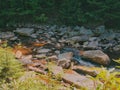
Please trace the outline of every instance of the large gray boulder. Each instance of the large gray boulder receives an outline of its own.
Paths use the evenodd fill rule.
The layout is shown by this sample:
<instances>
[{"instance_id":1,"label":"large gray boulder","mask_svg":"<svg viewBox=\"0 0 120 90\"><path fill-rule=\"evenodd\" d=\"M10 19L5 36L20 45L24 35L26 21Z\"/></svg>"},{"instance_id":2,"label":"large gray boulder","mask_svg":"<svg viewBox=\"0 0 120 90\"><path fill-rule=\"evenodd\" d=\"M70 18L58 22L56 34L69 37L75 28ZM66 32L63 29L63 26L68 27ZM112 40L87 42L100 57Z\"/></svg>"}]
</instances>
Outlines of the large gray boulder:
<instances>
[{"instance_id":1,"label":"large gray boulder","mask_svg":"<svg viewBox=\"0 0 120 90\"><path fill-rule=\"evenodd\" d=\"M32 28L18 28L14 31L17 33L24 36L32 36L30 35L34 33L34 29Z\"/></svg>"},{"instance_id":2,"label":"large gray boulder","mask_svg":"<svg viewBox=\"0 0 120 90\"><path fill-rule=\"evenodd\" d=\"M91 50L87 51L84 51L81 56L84 58L85 58L93 62L103 65L109 65L110 61L110 60L109 56L100 50Z\"/></svg>"}]
</instances>

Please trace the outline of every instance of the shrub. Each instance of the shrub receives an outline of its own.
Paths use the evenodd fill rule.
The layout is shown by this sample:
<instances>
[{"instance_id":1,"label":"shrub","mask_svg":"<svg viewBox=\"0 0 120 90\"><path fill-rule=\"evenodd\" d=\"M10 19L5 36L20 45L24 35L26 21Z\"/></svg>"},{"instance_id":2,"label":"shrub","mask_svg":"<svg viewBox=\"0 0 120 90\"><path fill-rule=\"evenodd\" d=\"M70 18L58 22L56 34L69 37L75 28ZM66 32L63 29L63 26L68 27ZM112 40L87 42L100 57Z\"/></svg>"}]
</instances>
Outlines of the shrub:
<instances>
[{"instance_id":1,"label":"shrub","mask_svg":"<svg viewBox=\"0 0 120 90\"><path fill-rule=\"evenodd\" d=\"M0 48L0 78L1 76L0 80L1 84L3 82L9 82L14 79L18 78L20 75L21 77L21 75L23 72L22 66L15 58L13 54L10 49L6 48L2 49L4 48Z\"/></svg>"}]
</instances>

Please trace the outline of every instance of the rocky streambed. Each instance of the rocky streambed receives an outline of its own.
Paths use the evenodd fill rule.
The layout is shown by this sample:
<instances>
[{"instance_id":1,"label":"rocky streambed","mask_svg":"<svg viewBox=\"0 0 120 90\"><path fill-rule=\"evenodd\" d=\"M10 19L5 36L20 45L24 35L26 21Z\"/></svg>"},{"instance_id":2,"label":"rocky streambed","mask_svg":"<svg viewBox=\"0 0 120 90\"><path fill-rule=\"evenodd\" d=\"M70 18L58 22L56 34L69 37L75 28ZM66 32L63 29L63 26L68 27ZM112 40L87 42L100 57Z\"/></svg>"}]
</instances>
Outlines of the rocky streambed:
<instances>
[{"instance_id":1,"label":"rocky streambed","mask_svg":"<svg viewBox=\"0 0 120 90\"><path fill-rule=\"evenodd\" d=\"M85 27L76 26L72 27L66 26L59 26L55 25L51 26L45 25L28 25L24 26L19 26L17 27L13 30L1 31L0 34L0 44L2 47L6 47L6 43L9 46L13 47L14 52L17 59L22 63L27 66L28 69L45 74L47 73L47 69L46 65L48 61L50 62L54 62L55 64L55 68L54 66L52 71L54 75L55 74L62 70L61 68L74 70L70 76L75 77L74 80L68 77L70 73L66 73L65 75L67 76L63 76L63 81L68 81L75 84L77 86L81 86L81 84L82 83L76 83L78 78L85 78L79 81L84 81L86 80L90 82L82 85L83 86L94 82L91 83L91 80L87 79L84 75L83 76L79 76L80 74L88 74L92 76L96 76L101 66L110 67L114 67L115 63L114 64L113 59L116 59L120 57L120 32L115 32L112 30L106 30L104 26L100 26L94 29L85 28ZM75 71L77 71L78 73L74 72ZM92 86L89 88L93 88ZM78 74L80 71L79 75Z\"/></svg>"}]
</instances>

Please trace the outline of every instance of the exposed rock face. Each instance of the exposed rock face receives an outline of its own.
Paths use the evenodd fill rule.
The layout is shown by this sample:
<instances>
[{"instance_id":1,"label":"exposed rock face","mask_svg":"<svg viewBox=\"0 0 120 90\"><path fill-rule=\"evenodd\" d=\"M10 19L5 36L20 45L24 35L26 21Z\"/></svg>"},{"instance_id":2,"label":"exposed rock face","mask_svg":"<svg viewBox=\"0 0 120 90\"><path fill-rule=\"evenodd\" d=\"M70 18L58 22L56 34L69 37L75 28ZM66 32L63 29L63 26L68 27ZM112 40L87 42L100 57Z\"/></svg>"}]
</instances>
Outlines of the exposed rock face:
<instances>
[{"instance_id":1,"label":"exposed rock face","mask_svg":"<svg viewBox=\"0 0 120 90\"><path fill-rule=\"evenodd\" d=\"M90 51L85 51L82 53L82 57L90 60L96 63L103 65L109 65L110 61L110 60L109 56L100 50L88 50Z\"/></svg>"}]
</instances>

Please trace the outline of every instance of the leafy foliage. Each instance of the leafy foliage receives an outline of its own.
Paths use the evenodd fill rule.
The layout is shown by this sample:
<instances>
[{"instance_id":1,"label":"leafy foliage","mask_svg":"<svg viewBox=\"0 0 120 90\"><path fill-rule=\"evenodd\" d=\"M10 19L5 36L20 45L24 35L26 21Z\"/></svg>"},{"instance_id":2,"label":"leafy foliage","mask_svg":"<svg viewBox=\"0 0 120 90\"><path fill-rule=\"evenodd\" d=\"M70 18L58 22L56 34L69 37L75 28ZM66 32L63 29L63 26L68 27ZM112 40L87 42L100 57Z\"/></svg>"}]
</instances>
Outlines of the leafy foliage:
<instances>
[{"instance_id":1,"label":"leafy foliage","mask_svg":"<svg viewBox=\"0 0 120 90\"><path fill-rule=\"evenodd\" d=\"M104 84L101 86L99 86L98 90L120 90L120 85L119 87L120 81L120 76L119 78L120 72L113 72L114 69L108 70L107 71L104 67L102 71L102 72L98 74L96 78L94 79L97 80L98 80L102 82Z\"/></svg>"},{"instance_id":2,"label":"leafy foliage","mask_svg":"<svg viewBox=\"0 0 120 90\"><path fill-rule=\"evenodd\" d=\"M23 72L23 70L20 63L16 60L13 54L10 50L11 49L5 48L7 49L0 48L0 78L1 76L0 80L1 84L3 82L9 82L13 79L15 79L19 77L19 75L20 77Z\"/></svg>"},{"instance_id":3,"label":"leafy foliage","mask_svg":"<svg viewBox=\"0 0 120 90\"><path fill-rule=\"evenodd\" d=\"M108 26L114 26L119 27L120 15L120 4L119 0L24 0L26 1L22 0L0 0L0 16L1 20L0 21L0 25L1 27L7 25L5 24L11 25L15 23L24 22L37 22L41 23L45 22L49 22L49 20L61 23L62 24L72 25L77 24L77 25L88 24L97 24L95 23L101 24L105 24Z\"/></svg>"}]
</instances>

